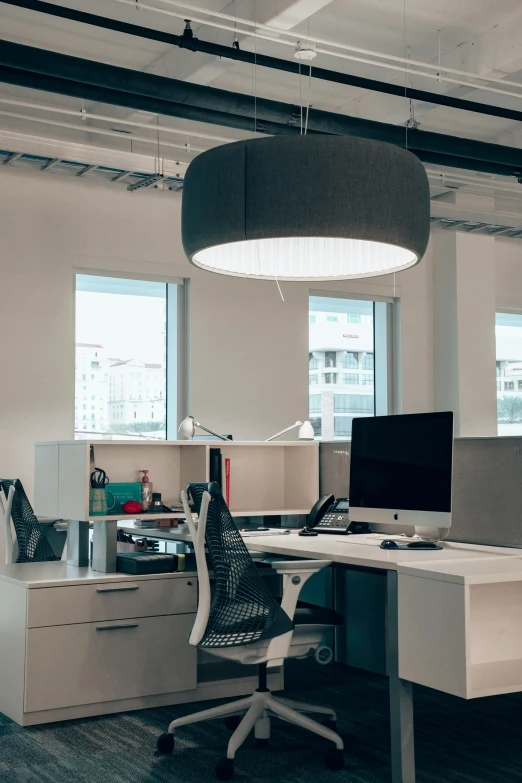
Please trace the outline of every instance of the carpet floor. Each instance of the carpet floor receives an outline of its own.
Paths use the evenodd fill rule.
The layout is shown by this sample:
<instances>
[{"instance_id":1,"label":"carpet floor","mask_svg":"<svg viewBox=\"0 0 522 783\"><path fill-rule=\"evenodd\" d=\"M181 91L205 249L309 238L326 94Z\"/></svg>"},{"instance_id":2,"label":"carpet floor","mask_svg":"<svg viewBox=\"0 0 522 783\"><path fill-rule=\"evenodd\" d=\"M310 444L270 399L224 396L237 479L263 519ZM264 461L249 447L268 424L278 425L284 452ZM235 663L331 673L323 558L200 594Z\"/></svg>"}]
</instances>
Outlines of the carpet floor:
<instances>
[{"instance_id":1,"label":"carpet floor","mask_svg":"<svg viewBox=\"0 0 522 783\"><path fill-rule=\"evenodd\" d=\"M214 780L214 766L223 753L229 734L221 720L179 729L174 755L165 757L155 753L155 740L174 717L204 708L206 703L147 710L22 729L7 718L0 716L0 783L197 783ZM386 678L334 665L323 667L307 662L297 661L287 664L285 694L289 697L330 705L338 711L338 728L346 742L346 766L343 772L331 772L325 768L322 757L328 743L296 727L274 720L269 747L260 749L250 737L236 757L235 779L243 783L264 783L272 780L292 783L390 783L388 691ZM416 768L418 783L522 783L522 738L521 731L522 693L467 702L423 688L415 687L415 708Z\"/></svg>"}]
</instances>

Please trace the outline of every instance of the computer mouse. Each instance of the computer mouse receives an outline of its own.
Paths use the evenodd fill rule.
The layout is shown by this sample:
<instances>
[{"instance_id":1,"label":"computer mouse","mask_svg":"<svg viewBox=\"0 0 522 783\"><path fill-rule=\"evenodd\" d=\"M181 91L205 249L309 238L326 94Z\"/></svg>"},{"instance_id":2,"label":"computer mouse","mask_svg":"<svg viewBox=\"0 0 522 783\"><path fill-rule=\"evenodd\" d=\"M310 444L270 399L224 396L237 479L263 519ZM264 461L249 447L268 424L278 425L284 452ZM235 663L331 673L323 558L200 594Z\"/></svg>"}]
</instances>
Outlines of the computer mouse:
<instances>
[{"instance_id":1,"label":"computer mouse","mask_svg":"<svg viewBox=\"0 0 522 783\"><path fill-rule=\"evenodd\" d=\"M395 550L399 548L396 542L392 540L385 540L381 542L380 547L381 549Z\"/></svg>"},{"instance_id":2,"label":"computer mouse","mask_svg":"<svg viewBox=\"0 0 522 783\"><path fill-rule=\"evenodd\" d=\"M413 541L407 544L407 548L430 549L436 549L437 547L435 543L428 541Z\"/></svg>"}]
</instances>

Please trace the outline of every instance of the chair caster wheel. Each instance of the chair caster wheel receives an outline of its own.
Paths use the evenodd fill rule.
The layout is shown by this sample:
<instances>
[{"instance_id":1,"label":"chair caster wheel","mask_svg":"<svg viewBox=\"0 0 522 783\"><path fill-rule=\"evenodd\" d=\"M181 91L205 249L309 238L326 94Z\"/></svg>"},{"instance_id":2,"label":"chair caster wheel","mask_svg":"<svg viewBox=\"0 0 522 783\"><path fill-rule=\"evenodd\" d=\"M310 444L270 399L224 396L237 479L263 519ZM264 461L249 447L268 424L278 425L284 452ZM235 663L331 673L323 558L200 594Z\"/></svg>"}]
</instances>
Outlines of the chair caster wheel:
<instances>
[{"instance_id":1,"label":"chair caster wheel","mask_svg":"<svg viewBox=\"0 0 522 783\"><path fill-rule=\"evenodd\" d=\"M323 721L322 720L322 725L331 730L335 732L337 732L337 724L335 720L331 719L327 719Z\"/></svg>"},{"instance_id":2,"label":"chair caster wheel","mask_svg":"<svg viewBox=\"0 0 522 783\"><path fill-rule=\"evenodd\" d=\"M232 779L234 773L233 764L233 760L226 758L222 758L217 765L215 769L216 778L221 781L227 781Z\"/></svg>"},{"instance_id":3,"label":"chair caster wheel","mask_svg":"<svg viewBox=\"0 0 522 783\"><path fill-rule=\"evenodd\" d=\"M242 720L241 716L235 715L224 718L224 724L227 729L232 732L236 730Z\"/></svg>"},{"instance_id":4,"label":"chair caster wheel","mask_svg":"<svg viewBox=\"0 0 522 783\"><path fill-rule=\"evenodd\" d=\"M328 750L325 756L325 763L329 769L335 771L343 769L344 765L344 752L336 748Z\"/></svg>"},{"instance_id":5,"label":"chair caster wheel","mask_svg":"<svg viewBox=\"0 0 522 783\"><path fill-rule=\"evenodd\" d=\"M157 743L157 750L162 754L171 754L173 751L175 742L173 734L165 733L158 738Z\"/></svg>"},{"instance_id":6,"label":"chair caster wheel","mask_svg":"<svg viewBox=\"0 0 522 783\"><path fill-rule=\"evenodd\" d=\"M325 645L321 645L316 648L314 655L315 659L318 664L325 665L329 664L333 659L333 650L329 647Z\"/></svg>"},{"instance_id":7,"label":"chair caster wheel","mask_svg":"<svg viewBox=\"0 0 522 783\"><path fill-rule=\"evenodd\" d=\"M261 748L266 747L268 746L269 742L268 738L256 738L256 741L257 747Z\"/></svg>"}]
</instances>

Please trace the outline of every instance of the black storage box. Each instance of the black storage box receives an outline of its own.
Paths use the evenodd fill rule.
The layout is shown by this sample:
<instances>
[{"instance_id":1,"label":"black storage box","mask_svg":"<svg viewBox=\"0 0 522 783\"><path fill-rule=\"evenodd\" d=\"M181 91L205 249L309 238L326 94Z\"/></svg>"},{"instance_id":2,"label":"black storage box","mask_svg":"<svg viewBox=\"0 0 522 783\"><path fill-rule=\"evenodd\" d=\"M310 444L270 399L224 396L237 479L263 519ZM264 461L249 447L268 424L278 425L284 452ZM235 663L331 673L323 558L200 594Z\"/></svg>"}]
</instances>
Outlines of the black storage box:
<instances>
[{"instance_id":1,"label":"black storage box","mask_svg":"<svg viewBox=\"0 0 522 783\"><path fill-rule=\"evenodd\" d=\"M117 554L117 571L130 574L144 574L167 573L173 572L177 570L177 557L173 554L138 552L126 552Z\"/></svg>"}]
</instances>

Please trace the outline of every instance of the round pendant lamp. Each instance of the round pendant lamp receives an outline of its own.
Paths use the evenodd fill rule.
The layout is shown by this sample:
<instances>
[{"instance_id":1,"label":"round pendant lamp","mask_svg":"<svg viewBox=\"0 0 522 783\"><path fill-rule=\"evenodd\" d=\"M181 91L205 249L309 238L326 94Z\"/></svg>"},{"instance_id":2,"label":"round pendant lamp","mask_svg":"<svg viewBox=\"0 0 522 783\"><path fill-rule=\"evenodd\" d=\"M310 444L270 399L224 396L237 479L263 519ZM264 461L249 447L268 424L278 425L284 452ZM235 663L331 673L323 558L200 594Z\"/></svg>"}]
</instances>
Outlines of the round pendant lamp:
<instances>
[{"instance_id":1,"label":"round pendant lamp","mask_svg":"<svg viewBox=\"0 0 522 783\"><path fill-rule=\"evenodd\" d=\"M430 225L429 185L423 165L412 153L391 144L364 139L317 134L296 136L279 136L230 143L204 152L193 160L185 175L182 206L182 240L187 257L196 267L227 275L293 281L333 280L368 277L400 271L416 264L422 258L428 242Z\"/></svg>"}]
</instances>

